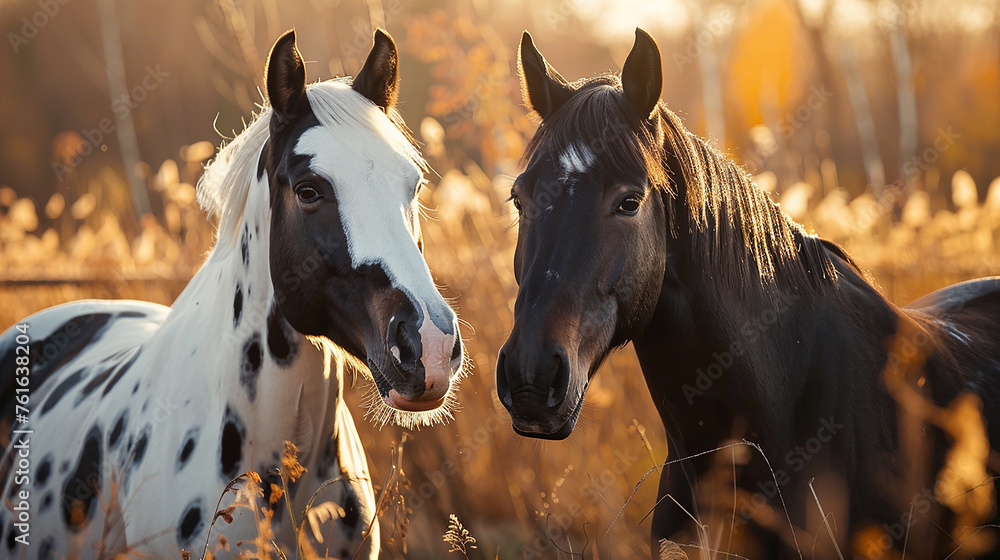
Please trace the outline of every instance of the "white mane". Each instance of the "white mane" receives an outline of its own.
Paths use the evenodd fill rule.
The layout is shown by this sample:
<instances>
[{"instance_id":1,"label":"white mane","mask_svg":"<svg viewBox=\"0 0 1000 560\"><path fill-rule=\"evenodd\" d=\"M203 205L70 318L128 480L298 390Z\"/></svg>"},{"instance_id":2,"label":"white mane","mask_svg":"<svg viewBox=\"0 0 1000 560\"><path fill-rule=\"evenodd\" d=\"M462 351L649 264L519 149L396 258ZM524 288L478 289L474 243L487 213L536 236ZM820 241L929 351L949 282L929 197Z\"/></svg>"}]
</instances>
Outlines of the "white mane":
<instances>
[{"instance_id":1,"label":"white mane","mask_svg":"<svg viewBox=\"0 0 1000 560\"><path fill-rule=\"evenodd\" d=\"M198 203L208 215L218 218L219 222L215 252L232 250L238 247L237 238L251 188L258 184L257 175L260 154L268 138L272 108L264 105L239 135L221 146L217 155L206 167L197 187ZM377 107L352 88L350 77L309 84L306 91L309 103L321 126L343 140L342 145L355 147L360 152L363 147L387 143L392 150L407 157L423 170L427 171L427 165L407 136L394 121L399 121L394 113L389 118ZM367 366L325 338L309 336L310 341L322 350L325 356L327 377L333 363L345 365L351 370L361 374L372 383L364 404L368 409L366 417L376 425L396 424L410 430L449 421L457 404L456 394L458 382L468 373L468 365L452 381L453 387L446 397L446 403L435 411L411 412L397 410L386 405L379 395Z\"/></svg>"},{"instance_id":2,"label":"white mane","mask_svg":"<svg viewBox=\"0 0 1000 560\"><path fill-rule=\"evenodd\" d=\"M217 244L223 247L233 245L243 213L249 189L255 182L260 152L269 136L269 126L272 109L265 105L240 134L231 141L222 145L217 155L206 167L197 187L198 202L207 215L219 218ZM309 103L320 124L333 133L344 138L347 145L362 145L366 140L386 142L396 151L405 155L422 169L426 169L426 164L417 150L404 133L378 108L351 87L351 78L339 78L308 85L306 90Z\"/></svg>"}]
</instances>

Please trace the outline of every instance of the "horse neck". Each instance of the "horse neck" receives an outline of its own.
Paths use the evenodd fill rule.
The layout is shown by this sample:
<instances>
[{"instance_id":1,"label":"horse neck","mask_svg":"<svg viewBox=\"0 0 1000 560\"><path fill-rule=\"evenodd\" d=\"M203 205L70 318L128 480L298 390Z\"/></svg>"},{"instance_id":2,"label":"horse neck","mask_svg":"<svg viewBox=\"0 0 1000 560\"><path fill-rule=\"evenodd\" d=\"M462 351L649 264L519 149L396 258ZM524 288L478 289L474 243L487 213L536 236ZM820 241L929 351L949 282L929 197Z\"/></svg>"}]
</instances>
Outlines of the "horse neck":
<instances>
[{"instance_id":1,"label":"horse neck","mask_svg":"<svg viewBox=\"0 0 1000 560\"><path fill-rule=\"evenodd\" d=\"M310 430L313 436L332 432L336 406L342 395L343 363L333 357L333 349L324 344L319 348L291 327L277 311L269 264L269 189L265 175L249 188L244 212L235 231L219 231L219 240L204 264L172 307L169 330L189 339L196 333L202 333L192 343L205 348L204 359L211 360L200 374L209 377L207 389L214 393L212 402L240 408L249 431L256 425L280 438L291 439L301 447L311 447L315 442L305 442L302 422L307 422L317 429Z\"/></svg>"},{"instance_id":2,"label":"horse neck","mask_svg":"<svg viewBox=\"0 0 1000 560\"><path fill-rule=\"evenodd\" d=\"M667 278L651 322L634 343L648 386L669 430L694 431L688 421L701 421L704 408L723 412L718 429L722 438L730 436L737 417L752 425L776 427L770 437L781 438L780 430L795 430L794 413L801 413L804 399L815 399L814 418L824 413L826 403L833 404L844 397L844 391L885 392L879 372L885 359L886 341L895 332L901 313L864 279L850 263L826 248L821 240L806 237L801 252L821 253L837 274L835 278L812 283L794 282L795 274L782 274L781 269L769 280L748 279L741 285L718 281L721 275L709 264L691 259L690 254L671 256L681 275ZM679 247L691 247L690 233L682 233L676 241ZM779 266L804 266L793 259Z\"/></svg>"}]
</instances>

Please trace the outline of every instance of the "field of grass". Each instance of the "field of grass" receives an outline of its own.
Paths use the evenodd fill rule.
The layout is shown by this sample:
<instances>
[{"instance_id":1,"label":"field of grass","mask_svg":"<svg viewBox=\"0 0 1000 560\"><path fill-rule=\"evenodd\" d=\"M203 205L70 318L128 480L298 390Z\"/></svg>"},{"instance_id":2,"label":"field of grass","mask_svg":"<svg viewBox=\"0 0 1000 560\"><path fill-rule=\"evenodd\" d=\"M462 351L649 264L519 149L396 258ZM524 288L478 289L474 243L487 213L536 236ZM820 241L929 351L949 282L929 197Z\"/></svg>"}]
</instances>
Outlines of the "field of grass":
<instances>
[{"instance_id":1,"label":"field of grass","mask_svg":"<svg viewBox=\"0 0 1000 560\"><path fill-rule=\"evenodd\" d=\"M560 443L531 441L515 436L495 394L494 362L510 327L516 288L510 265L516 233L513 210L505 200L510 177L488 177L469 161L462 169L448 169L424 195L429 217L423 224L427 259L438 281L470 326L463 331L475 372L461 384L460 409L450 424L408 434L399 463L408 481L406 496L408 531L405 539L391 528L403 525L388 512L382 521L387 557L441 558L450 546L441 540L453 513L476 539L476 549L468 548L469 558L508 558L565 556L586 549L587 558L626 558L648 556L648 513L654 504L656 476L639 481L666 456L665 437L630 348L616 352L598 374L589 390L580 425L569 439ZM114 210L121 186L112 170L90 184L90 194L68 206L58 197L36 203L7 188L0 190L0 302L0 324L9 325L31 313L62 302L83 298L132 298L171 304L212 244L212 228L194 202L193 190L202 158L212 151L203 145L185 149L190 161L166 161L145 177L166 218L144 218L137 236L123 232ZM879 198L866 194L850 200L843 190L805 183L773 186L779 200L801 221L842 244L868 268L889 298L899 304L956 281L1000 272L1000 180L991 184L982 204L969 177L960 173L954 179L954 198L947 207L935 207L924 191L908 196L890 189ZM403 430L358 422L375 481L384 481L392 465L391 450L403 439ZM364 387L346 391L361 417Z\"/></svg>"}]
</instances>

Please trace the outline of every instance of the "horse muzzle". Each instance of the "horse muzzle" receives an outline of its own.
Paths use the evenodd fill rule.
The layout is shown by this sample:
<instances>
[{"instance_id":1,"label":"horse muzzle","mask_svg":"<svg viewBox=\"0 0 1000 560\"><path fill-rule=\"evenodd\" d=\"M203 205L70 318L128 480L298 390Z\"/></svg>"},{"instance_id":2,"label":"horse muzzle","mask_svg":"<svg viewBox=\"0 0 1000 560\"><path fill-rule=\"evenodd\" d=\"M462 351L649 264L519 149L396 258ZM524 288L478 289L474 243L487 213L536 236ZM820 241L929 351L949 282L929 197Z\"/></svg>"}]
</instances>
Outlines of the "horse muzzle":
<instances>
[{"instance_id":1,"label":"horse muzzle","mask_svg":"<svg viewBox=\"0 0 1000 560\"><path fill-rule=\"evenodd\" d=\"M451 388L451 380L461 370L464 353L456 317L449 309L450 329L443 329L438 326L441 320L435 321L431 319L423 302L419 302L420 313L414 305L404 304L391 317L386 328L383 348L388 350L373 363L370 355L369 365L384 402L391 407L404 411L421 412L436 409L444 403Z\"/></svg>"},{"instance_id":2,"label":"horse muzzle","mask_svg":"<svg viewBox=\"0 0 1000 560\"><path fill-rule=\"evenodd\" d=\"M502 404L510 413L514 431L520 435L533 438L558 440L567 438L573 431L581 410L587 385L586 379L582 384L582 390L573 383L572 368L565 349L559 345L549 344L529 344L523 347L509 341L499 353L497 368L497 392Z\"/></svg>"}]
</instances>

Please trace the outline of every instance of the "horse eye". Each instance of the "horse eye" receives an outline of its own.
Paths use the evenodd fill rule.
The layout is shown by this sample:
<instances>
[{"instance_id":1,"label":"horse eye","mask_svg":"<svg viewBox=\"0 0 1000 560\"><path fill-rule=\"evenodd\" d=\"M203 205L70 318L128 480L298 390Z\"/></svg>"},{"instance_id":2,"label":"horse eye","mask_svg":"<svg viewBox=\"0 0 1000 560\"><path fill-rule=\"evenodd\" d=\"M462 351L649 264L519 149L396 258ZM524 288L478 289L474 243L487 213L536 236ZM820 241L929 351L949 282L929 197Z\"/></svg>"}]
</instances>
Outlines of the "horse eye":
<instances>
[{"instance_id":1,"label":"horse eye","mask_svg":"<svg viewBox=\"0 0 1000 560\"><path fill-rule=\"evenodd\" d=\"M300 201L307 203L315 202L321 198L319 191L311 184L307 183L303 183L296 187L295 191Z\"/></svg>"},{"instance_id":2,"label":"horse eye","mask_svg":"<svg viewBox=\"0 0 1000 560\"><path fill-rule=\"evenodd\" d=\"M617 210L620 213L626 215L635 215L639 210L641 203L640 197L630 196L621 202Z\"/></svg>"},{"instance_id":3,"label":"horse eye","mask_svg":"<svg viewBox=\"0 0 1000 560\"><path fill-rule=\"evenodd\" d=\"M521 202L518 196L512 191L510 196L508 200L512 202L518 212L521 212L522 208Z\"/></svg>"}]
</instances>

